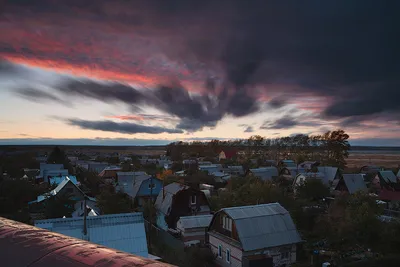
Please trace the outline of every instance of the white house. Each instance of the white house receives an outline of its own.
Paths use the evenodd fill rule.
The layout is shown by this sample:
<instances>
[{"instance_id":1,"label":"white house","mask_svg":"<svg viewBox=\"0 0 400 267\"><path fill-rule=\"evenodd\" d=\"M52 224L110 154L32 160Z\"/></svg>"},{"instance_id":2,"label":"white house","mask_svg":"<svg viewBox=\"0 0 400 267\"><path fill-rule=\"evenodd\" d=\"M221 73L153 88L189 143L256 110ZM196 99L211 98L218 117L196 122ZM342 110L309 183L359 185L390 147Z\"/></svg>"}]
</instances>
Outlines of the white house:
<instances>
[{"instance_id":1,"label":"white house","mask_svg":"<svg viewBox=\"0 0 400 267\"><path fill-rule=\"evenodd\" d=\"M224 267L233 266L288 266L296 262L296 252L297 246L302 240L290 216L289 212L278 203L270 203L270 204L225 208L215 213L208 229L209 244L212 251L216 256L216 265Z\"/></svg>"}]
</instances>

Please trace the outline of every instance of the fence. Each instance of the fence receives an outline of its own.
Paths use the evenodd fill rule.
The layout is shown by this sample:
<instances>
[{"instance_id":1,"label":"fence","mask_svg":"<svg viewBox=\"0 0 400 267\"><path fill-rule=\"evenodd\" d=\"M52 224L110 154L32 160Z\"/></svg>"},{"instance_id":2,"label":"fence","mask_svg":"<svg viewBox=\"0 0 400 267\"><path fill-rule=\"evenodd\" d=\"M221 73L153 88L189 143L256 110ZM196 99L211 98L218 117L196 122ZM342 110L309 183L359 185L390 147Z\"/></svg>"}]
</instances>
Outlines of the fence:
<instances>
[{"instance_id":1,"label":"fence","mask_svg":"<svg viewBox=\"0 0 400 267\"><path fill-rule=\"evenodd\" d=\"M184 243L180 240L176 238L166 231L156 226L145 220L145 224L146 232L151 234L151 241L155 241L157 243L161 243L161 244L169 247L175 250L183 252L184 250Z\"/></svg>"}]
</instances>

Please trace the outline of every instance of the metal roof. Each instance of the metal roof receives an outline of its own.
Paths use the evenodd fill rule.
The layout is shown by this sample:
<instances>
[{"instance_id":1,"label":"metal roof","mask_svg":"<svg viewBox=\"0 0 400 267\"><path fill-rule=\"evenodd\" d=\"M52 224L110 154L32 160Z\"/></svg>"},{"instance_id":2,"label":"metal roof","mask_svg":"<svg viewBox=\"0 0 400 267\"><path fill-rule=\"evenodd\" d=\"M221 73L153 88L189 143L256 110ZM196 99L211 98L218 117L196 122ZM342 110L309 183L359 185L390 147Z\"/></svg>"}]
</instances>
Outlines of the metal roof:
<instances>
[{"instance_id":1,"label":"metal roof","mask_svg":"<svg viewBox=\"0 0 400 267\"><path fill-rule=\"evenodd\" d=\"M329 181L333 181L337 173L338 169L337 167L325 166L319 166L321 167L316 167L318 168L318 172L323 173L325 177L324 178Z\"/></svg>"},{"instance_id":2,"label":"metal roof","mask_svg":"<svg viewBox=\"0 0 400 267\"><path fill-rule=\"evenodd\" d=\"M132 197L135 198L140 189L141 186L143 182L149 179L151 179L151 176L141 176L137 178L136 179L136 180L134 184L133 185ZM152 179L157 180L155 179L158 179L153 177Z\"/></svg>"},{"instance_id":3,"label":"metal roof","mask_svg":"<svg viewBox=\"0 0 400 267\"><path fill-rule=\"evenodd\" d=\"M358 191L366 191L368 190L364 180L364 176L361 174L344 174L343 177L343 179L348 190L350 194L352 194Z\"/></svg>"},{"instance_id":4,"label":"metal roof","mask_svg":"<svg viewBox=\"0 0 400 267\"><path fill-rule=\"evenodd\" d=\"M157 198L155 204L156 208L164 214L167 215L172 204L173 196L180 191L188 189L189 187L185 185L177 183L172 183L162 188Z\"/></svg>"},{"instance_id":5,"label":"metal roof","mask_svg":"<svg viewBox=\"0 0 400 267\"><path fill-rule=\"evenodd\" d=\"M227 208L221 210L234 220L241 244L244 251L249 251L297 243L302 241L290 216L289 212L278 203L271 203L267 204Z\"/></svg>"},{"instance_id":6,"label":"metal roof","mask_svg":"<svg viewBox=\"0 0 400 267\"><path fill-rule=\"evenodd\" d=\"M125 214L118 214L94 216L87 217L87 237L83 233L84 219L83 217L40 220L35 221L35 226L55 232L69 236L85 240L89 240L94 243L144 257L148 257L147 242L142 213L129 213Z\"/></svg>"},{"instance_id":7,"label":"metal roof","mask_svg":"<svg viewBox=\"0 0 400 267\"><path fill-rule=\"evenodd\" d=\"M250 169L254 176L258 177L263 180L269 180L273 178L271 177L276 177L280 174L278 174L278 169L275 167L262 167L264 168Z\"/></svg>"},{"instance_id":8,"label":"metal roof","mask_svg":"<svg viewBox=\"0 0 400 267\"><path fill-rule=\"evenodd\" d=\"M186 216L180 217L177 224L181 226L185 229L192 228L205 228L209 226L211 221L213 217L213 215L200 215L196 216Z\"/></svg>"},{"instance_id":9,"label":"metal roof","mask_svg":"<svg viewBox=\"0 0 400 267\"><path fill-rule=\"evenodd\" d=\"M153 267L172 266L167 264L147 259L120 251L90 243L90 242L73 238L57 233L52 232L29 225L6 219L0 217L0 252L1 266L24 267L41 267L46 266L69 267L107 266L120 267L125 266L138 267L153 266Z\"/></svg>"},{"instance_id":10,"label":"metal roof","mask_svg":"<svg viewBox=\"0 0 400 267\"><path fill-rule=\"evenodd\" d=\"M389 182L390 183L397 183L397 178L395 174L391 171L390 170L388 171L379 171L378 173L381 178L387 183Z\"/></svg>"},{"instance_id":11,"label":"metal roof","mask_svg":"<svg viewBox=\"0 0 400 267\"><path fill-rule=\"evenodd\" d=\"M39 174L42 178L44 174L44 171L49 170L59 170L64 169L64 165L62 164L54 164L40 163L40 174Z\"/></svg>"},{"instance_id":12,"label":"metal roof","mask_svg":"<svg viewBox=\"0 0 400 267\"><path fill-rule=\"evenodd\" d=\"M146 172L142 171L137 171L139 172L117 172L117 175L120 176L138 176L147 175Z\"/></svg>"},{"instance_id":13,"label":"metal roof","mask_svg":"<svg viewBox=\"0 0 400 267\"><path fill-rule=\"evenodd\" d=\"M76 176L73 176L68 175L64 176L54 176L49 178L49 180L50 184L54 184L58 185L66 178L70 179L74 184L78 184L78 182Z\"/></svg>"}]
</instances>

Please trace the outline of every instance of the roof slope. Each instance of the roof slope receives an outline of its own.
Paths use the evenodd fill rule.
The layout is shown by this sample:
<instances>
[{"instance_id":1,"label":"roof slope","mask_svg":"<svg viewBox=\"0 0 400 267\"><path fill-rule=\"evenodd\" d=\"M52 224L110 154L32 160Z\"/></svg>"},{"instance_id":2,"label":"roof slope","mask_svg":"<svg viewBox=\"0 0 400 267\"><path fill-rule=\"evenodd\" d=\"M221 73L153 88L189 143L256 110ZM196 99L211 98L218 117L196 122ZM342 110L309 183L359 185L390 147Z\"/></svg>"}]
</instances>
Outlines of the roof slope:
<instances>
[{"instance_id":1,"label":"roof slope","mask_svg":"<svg viewBox=\"0 0 400 267\"><path fill-rule=\"evenodd\" d=\"M388 171L379 171L378 173L381 179L382 179L387 183L397 183L397 178L395 174L391 171L390 170Z\"/></svg>"},{"instance_id":2,"label":"roof slope","mask_svg":"<svg viewBox=\"0 0 400 267\"><path fill-rule=\"evenodd\" d=\"M298 232L290 216L289 212L278 203L270 203L270 204L236 207L222 209L226 214L234 220L241 244L244 251L249 251L301 242L302 241Z\"/></svg>"},{"instance_id":3,"label":"roof slope","mask_svg":"<svg viewBox=\"0 0 400 267\"><path fill-rule=\"evenodd\" d=\"M191 228L205 228L209 226L212 219L213 215L200 215L196 216L184 216L179 218L178 224L182 225L182 227L186 229Z\"/></svg>"},{"instance_id":4,"label":"roof slope","mask_svg":"<svg viewBox=\"0 0 400 267\"><path fill-rule=\"evenodd\" d=\"M362 174L344 174L343 177L343 179L348 190L350 194L353 194L358 191L366 191L368 190L364 180L364 178Z\"/></svg>"},{"instance_id":5,"label":"roof slope","mask_svg":"<svg viewBox=\"0 0 400 267\"><path fill-rule=\"evenodd\" d=\"M280 174L278 174L278 170L277 168L272 166L273 167L265 167L253 169L250 169L254 176L258 177L262 180L269 180L273 178L271 177L276 177Z\"/></svg>"},{"instance_id":6,"label":"roof slope","mask_svg":"<svg viewBox=\"0 0 400 267\"><path fill-rule=\"evenodd\" d=\"M0 217L0 255L2 266L24 267L29 266L33 267L46 266L69 267L99 266L100 263L113 263L112 267L133 266L131 267L140 266L172 266L161 262L157 262L134 255L97 245L90 242L66 236L58 233L52 232L29 225L6 219Z\"/></svg>"},{"instance_id":7,"label":"roof slope","mask_svg":"<svg viewBox=\"0 0 400 267\"><path fill-rule=\"evenodd\" d=\"M325 166L321 166L316 168L319 170L317 171L324 174L326 180L331 181L333 181L335 177L338 170L338 168L337 167Z\"/></svg>"},{"instance_id":8,"label":"roof slope","mask_svg":"<svg viewBox=\"0 0 400 267\"><path fill-rule=\"evenodd\" d=\"M111 248L138 255L144 257L148 256L147 244L142 213L129 213L125 214L118 214L94 216L87 217L87 227L88 237L83 236L84 217L41 220L35 221L35 226L65 235L81 239L89 239L91 242Z\"/></svg>"},{"instance_id":9,"label":"roof slope","mask_svg":"<svg viewBox=\"0 0 400 267\"><path fill-rule=\"evenodd\" d=\"M185 185L177 183L171 183L163 188L158 195L155 203L155 207L164 214L167 215L172 204L173 196L180 191L188 189L189 187Z\"/></svg>"}]
</instances>

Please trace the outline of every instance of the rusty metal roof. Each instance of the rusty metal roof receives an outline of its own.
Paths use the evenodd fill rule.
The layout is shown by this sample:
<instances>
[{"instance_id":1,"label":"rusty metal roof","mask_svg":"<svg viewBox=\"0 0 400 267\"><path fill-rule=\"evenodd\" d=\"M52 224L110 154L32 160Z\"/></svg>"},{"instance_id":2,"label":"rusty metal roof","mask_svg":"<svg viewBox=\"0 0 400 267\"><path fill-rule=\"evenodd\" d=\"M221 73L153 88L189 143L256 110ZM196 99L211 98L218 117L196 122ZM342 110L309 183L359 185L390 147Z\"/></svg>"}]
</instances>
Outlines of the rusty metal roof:
<instances>
[{"instance_id":1,"label":"rusty metal roof","mask_svg":"<svg viewBox=\"0 0 400 267\"><path fill-rule=\"evenodd\" d=\"M0 217L0 252L1 266L25 267L29 266L32 267L54 266L61 267L85 267L89 266L128 267L166 267L171 265L139 257L135 255L126 253L91 243L86 241L73 238L14 221L6 219Z\"/></svg>"}]
</instances>

